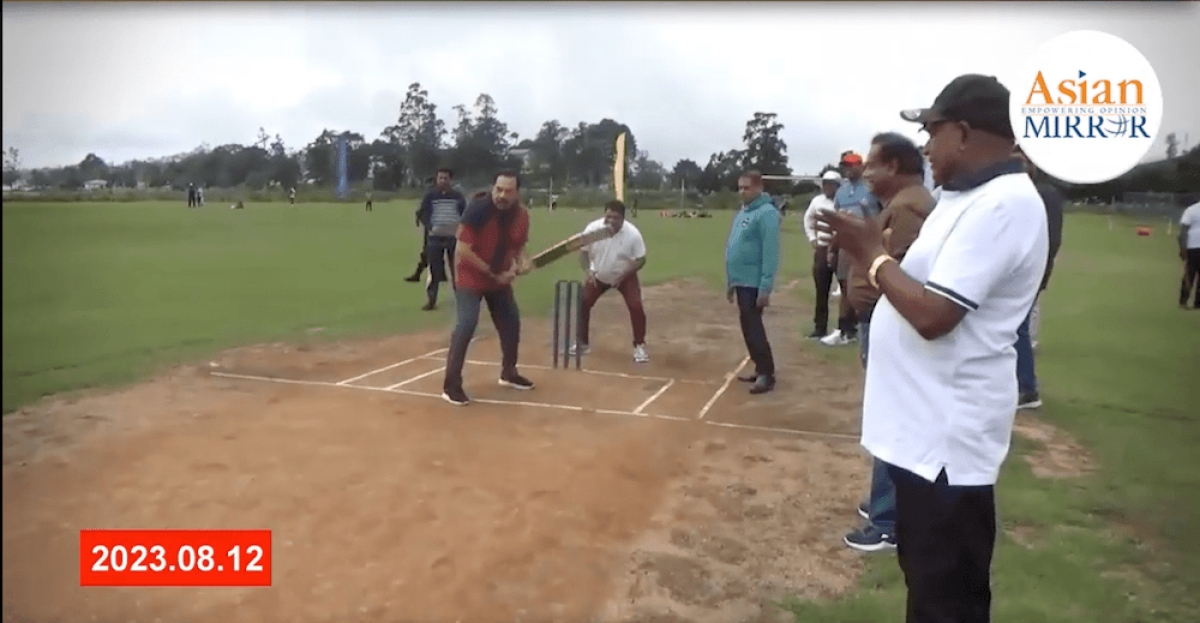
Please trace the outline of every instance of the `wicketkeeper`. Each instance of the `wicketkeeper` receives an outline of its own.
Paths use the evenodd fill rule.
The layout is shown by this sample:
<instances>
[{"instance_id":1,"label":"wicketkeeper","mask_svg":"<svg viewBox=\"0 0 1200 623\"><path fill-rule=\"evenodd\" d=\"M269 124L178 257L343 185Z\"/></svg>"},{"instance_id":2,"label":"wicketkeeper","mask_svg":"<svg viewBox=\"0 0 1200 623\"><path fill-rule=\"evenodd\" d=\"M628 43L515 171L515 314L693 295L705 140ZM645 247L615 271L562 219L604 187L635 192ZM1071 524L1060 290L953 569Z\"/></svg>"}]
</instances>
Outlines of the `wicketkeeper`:
<instances>
[{"instance_id":1,"label":"wicketkeeper","mask_svg":"<svg viewBox=\"0 0 1200 623\"><path fill-rule=\"evenodd\" d=\"M606 228L613 232L610 237L591 243L580 250L580 261L586 275L582 291L581 319L579 324L577 341L568 351L573 357L581 348L583 353L589 352L589 328L591 311L601 295L614 287L623 297L630 316L633 338L633 358L635 362L644 363L650 361L645 346L646 320L638 274L646 261L646 246L640 231L625 219L626 207L621 201L614 200L606 204L604 217L589 224L582 233L586 234Z\"/></svg>"}]
</instances>

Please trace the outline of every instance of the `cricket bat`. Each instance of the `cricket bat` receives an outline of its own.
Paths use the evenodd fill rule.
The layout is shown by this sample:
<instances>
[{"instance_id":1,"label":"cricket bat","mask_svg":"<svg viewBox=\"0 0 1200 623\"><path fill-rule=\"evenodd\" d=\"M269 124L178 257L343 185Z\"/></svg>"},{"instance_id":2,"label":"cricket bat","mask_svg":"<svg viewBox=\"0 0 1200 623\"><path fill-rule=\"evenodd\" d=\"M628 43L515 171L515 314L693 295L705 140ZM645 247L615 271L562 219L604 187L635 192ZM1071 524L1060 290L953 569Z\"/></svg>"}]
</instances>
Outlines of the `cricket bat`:
<instances>
[{"instance_id":1,"label":"cricket bat","mask_svg":"<svg viewBox=\"0 0 1200 623\"><path fill-rule=\"evenodd\" d=\"M533 268L541 268L591 243L611 237L613 233L610 228L605 227L589 232L576 234L549 247L531 258Z\"/></svg>"}]
</instances>

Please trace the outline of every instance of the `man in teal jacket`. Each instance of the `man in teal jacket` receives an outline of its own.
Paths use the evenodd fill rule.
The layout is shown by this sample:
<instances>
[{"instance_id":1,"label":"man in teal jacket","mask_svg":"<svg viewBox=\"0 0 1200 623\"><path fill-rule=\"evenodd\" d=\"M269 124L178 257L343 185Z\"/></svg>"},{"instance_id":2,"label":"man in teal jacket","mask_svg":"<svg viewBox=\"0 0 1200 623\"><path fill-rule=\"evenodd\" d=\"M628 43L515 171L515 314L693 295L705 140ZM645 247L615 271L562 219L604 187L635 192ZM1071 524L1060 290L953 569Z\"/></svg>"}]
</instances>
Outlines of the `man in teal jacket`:
<instances>
[{"instance_id":1,"label":"man in teal jacket","mask_svg":"<svg viewBox=\"0 0 1200 623\"><path fill-rule=\"evenodd\" d=\"M738 304L741 328L750 357L756 368L754 373L737 377L743 382L752 383L750 394L762 394L775 388L775 370L773 356L763 322L763 311L768 305L778 266L780 227L780 213L769 195L763 193L763 182L761 172L749 170L738 179L738 189L744 203L734 218L726 248L725 259L727 279L727 299Z\"/></svg>"}]
</instances>

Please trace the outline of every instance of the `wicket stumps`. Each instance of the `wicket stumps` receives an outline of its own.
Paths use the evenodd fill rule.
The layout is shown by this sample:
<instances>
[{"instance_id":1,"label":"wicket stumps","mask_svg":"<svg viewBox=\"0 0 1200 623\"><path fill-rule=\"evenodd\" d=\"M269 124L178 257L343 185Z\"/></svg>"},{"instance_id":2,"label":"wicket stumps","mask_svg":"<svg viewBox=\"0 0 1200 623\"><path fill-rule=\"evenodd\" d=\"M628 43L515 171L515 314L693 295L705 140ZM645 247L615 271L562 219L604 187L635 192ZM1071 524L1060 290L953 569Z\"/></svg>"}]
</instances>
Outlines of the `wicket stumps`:
<instances>
[{"instance_id":1,"label":"wicket stumps","mask_svg":"<svg viewBox=\"0 0 1200 623\"><path fill-rule=\"evenodd\" d=\"M565 369L570 367L571 358L570 347L573 341L572 337L572 318L575 318L575 331L578 332L582 317L582 282L573 280L558 280L555 285L553 337L553 367L558 369L560 347L562 354L562 367ZM577 349L575 355L575 369L581 369L582 351Z\"/></svg>"}]
</instances>

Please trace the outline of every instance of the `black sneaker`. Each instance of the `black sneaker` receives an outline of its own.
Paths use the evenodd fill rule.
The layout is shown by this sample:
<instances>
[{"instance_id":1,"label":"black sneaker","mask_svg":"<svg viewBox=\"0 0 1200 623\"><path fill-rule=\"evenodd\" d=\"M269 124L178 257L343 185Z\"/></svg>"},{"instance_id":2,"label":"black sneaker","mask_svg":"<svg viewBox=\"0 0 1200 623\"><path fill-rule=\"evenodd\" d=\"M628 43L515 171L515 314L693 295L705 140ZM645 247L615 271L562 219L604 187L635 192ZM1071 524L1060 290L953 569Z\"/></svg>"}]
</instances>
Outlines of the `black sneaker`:
<instances>
[{"instance_id":1,"label":"black sneaker","mask_svg":"<svg viewBox=\"0 0 1200 623\"><path fill-rule=\"evenodd\" d=\"M758 379L758 374L744 374L738 376L737 379L738 381L746 383L755 383Z\"/></svg>"},{"instance_id":2,"label":"black sneaker","mask_svg":"<svg viewBox=\"0 0 1200 623\"><path fill-rule=\"evenodd\" d=\"M827 335L828 333L827 331L815 330L807 336L805 336L809 339L819 340Z\"/></svg>"},{"instance_id":3,"label":"black sneaker","mask_svg":"<svg viewBox=\"0 0 1200 623\"><path fill-rule=\"evenodd\" d=\"M1020 410L1029 409L1035 409L1041 407L1043 403L1040 398L1039 392L1034 391L1020 394L1017 408Z\"/></svg>"},{"instance_id":4,"label":"black sneaker","mask_svg":"<svg viewBox=\"0 0 1200 623\"><path fill-rule=\"evenodd\" d=\"M749 391L750 394L762 394L772 391L775 387L775 381L774 377L765 375L760 375L751 387Z\"/></svg>"},{"instance_id":5,"label":"black sneaker","mask_svg":"<svg viewBox=\"0 0 1200 623\"><path fill-rule=\"evenodd\" d=\"M867 502L861 502L858 507L858 515L864 519L869 519L869 511Z\"/></svg>"},{"instance_id":6,"label":"black sneaker","mask_svg":"<svg viewBox=\"0 0 1200 623\"><path fill-rule=\"evenodd\" d=\"M499 380L499 384L508 387L521 390L530 390L534 388L534 383L526 378L516 373L510 375L502 376Z\"/></svg>"},{"instance_id":7,"label":"black sneaker","mask_svg":"<svg viewBox=\"0 0 1200 623\"><path fill-rule=\"evenodd\" d=\"M434 301L428 301L421 309L424 311L429 311L434 310L436 306Z\"/></svg>"},{"instance_id":8,"label":"black sneaker","mask_svg":"<svg viewBox=\"0 0 1200 623\"><path fill-rule=\"evenodd\" d=\"M442 398L449 403L459 406L464 406L469 404L469 398L461 388L445 388L442 394Z\"/></svg>"},{"instance_id":9,"label":"black sneaker","mask_svg":"<svg viewBox=\"0 0 1200 623\"><path fill-rule=\"evenodd\" d=\"M875 525L868 525L844 535L843 541L846 545L859 551L868 552L874 552L896 548L896 540L894 535L880 530Z\"/></svg>"}]
</instances>

